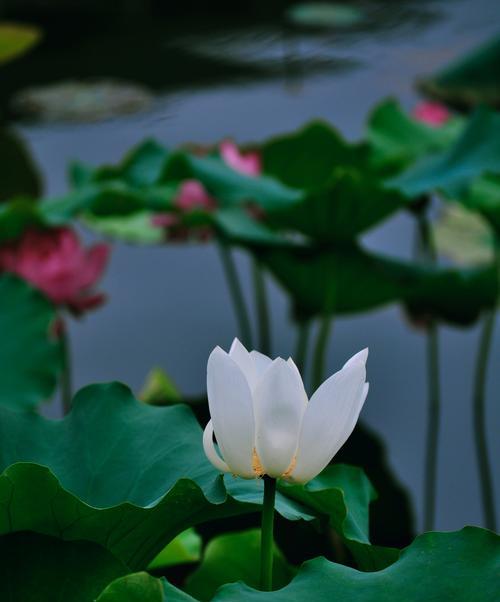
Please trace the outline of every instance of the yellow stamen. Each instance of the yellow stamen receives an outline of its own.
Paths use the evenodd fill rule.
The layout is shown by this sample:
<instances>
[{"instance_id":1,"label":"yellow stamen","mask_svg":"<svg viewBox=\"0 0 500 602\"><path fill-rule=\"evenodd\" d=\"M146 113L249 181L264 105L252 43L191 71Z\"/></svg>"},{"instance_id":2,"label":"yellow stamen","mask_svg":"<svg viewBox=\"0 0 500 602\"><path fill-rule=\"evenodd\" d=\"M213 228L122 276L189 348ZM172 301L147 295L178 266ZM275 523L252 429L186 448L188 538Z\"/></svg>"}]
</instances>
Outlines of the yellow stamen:
<instances>
[{"instance_id":1,"label":"yellow stamen","mask_svg":"<svg viewBox=\"0 0 500 602\"><path fill-rule=\"evenodd\" d=\"M286 471L283 473L282 478L289 478L291 475L296 466L297 463L297 459L295 454L290 464Z\"/></svg>"},{"instance_id":2,"label":"yellow stamen","mask_svg":"<svg viewBox=\"0 0 500 602\"><path fill-rule=\"evenodd\" d=\"M257 478L264 476L264 470L257 452L255 447L253 448L252 463L252 467L253 471Z\"/></svg>"}]
</instances>

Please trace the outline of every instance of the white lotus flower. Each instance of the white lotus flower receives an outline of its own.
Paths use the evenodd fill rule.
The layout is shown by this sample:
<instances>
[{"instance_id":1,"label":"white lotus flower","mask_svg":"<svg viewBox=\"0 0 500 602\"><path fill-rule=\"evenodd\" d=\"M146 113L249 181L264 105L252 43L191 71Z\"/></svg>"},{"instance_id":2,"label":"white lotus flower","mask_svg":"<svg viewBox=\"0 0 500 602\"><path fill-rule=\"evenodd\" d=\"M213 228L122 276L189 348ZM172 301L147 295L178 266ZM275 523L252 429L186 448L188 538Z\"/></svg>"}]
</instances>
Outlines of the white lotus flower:
<instances>
[{"instance_id":1,"label":"white lotus flower","mask_svg":"<svg viewBox=\"0 0 500 602\"><path fill-rule=\"evenodd\" d=\"M353 430L367 395L369 385L365 381L368 350L364 349L350 359L343 368L325 381L316 391L309 402L299 371L291 358L286 361L280 357L274 360L256 351L249 352L236 338L228 354L218 346L213 350L208 360L207 375L208 400L211 418L205 429L203 443L206 455L216 469L246 478L256 478L264 475L304 483L315 477L325 468L347 439ZM219 450L214 447L214 432Z\"/></svg>"}]
</instances>

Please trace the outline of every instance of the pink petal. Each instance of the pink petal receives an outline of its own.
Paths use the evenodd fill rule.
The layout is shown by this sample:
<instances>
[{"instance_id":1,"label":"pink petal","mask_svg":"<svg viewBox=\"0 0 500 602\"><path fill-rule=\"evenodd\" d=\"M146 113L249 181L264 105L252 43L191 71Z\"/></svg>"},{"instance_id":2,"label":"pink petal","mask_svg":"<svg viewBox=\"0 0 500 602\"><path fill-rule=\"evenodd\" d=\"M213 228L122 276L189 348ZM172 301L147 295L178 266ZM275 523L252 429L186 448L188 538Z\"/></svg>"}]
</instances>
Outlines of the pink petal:
<instances>
[{"instance_id":1,"label":"pink petal","mask_svg":"<svg viewBox=\"0 0 500 602\"><path fill-rule=\"evenodd\" d=\"M434 102L428 102L426 101L419 104L413 111L413 116L416 120L431 126L434 127L439 127L448 121L451 116L450 112L446 106L440 103Z\"/></svg>"},{"instance_id":2,"label":"pink petal","mask_svg":"<svg viewBox=\"0 0 500 602\"><path fill-rule=\"evenodd\" d=\"M176 214L172 213L160 213L152 216L151 221L152 225L156 227L165 228L169 228L174 226L179 223L179 218Z\"/></svg>"},{"instance_id":3,"label":"pink petal","mask_svg":"<svg viewBox=\"0 0 500 602\"><path fill-rule=\"evenodd\" d=\"M256 176L260 175L262 171L261 158L259 153L255 152L241 153L237 145L228 139L220 144L220 152L221 156L227 165L234 169L234 170L249 176Z\"/></svg>"},{"instance_id":4,"label":"pink petal","mask_svg":"<svg viewBox=\"0 0 500 602\"><path fill-rule=\"evenodd\" d=\"M79 274L79 279L78 284L80 290L84 290L95 285L102 275L108 263L111 250L110 245L102 243L101 244L97 244L87 250L78 274Z\"/></svg>"},{"instance_id":5,"label":"pink petal","mask_svg":"<svg viewBox=\"0 0 500 602\"><path fill-rule=\"evenodd\" d=\"M106 295L101 293L96 294L73 299L72 301L68 303L69 308L74 315L79 316L85 312L96 308L100 306L105 303L106 299Z\"/></svg>"},{"instance_id":6,"label":"pink petal","mask_svg":"<svg viewBox=\"0 0 500 602\"><path fill-rule=\"evenodd\" d=\"M197 209L201 209L210 211L215 209L216 205L215 201L208 193L200 182L196 180L186 180L180 184L178 193L173 203L183 212L188 212Z\"/></svg>"}]
</instances>

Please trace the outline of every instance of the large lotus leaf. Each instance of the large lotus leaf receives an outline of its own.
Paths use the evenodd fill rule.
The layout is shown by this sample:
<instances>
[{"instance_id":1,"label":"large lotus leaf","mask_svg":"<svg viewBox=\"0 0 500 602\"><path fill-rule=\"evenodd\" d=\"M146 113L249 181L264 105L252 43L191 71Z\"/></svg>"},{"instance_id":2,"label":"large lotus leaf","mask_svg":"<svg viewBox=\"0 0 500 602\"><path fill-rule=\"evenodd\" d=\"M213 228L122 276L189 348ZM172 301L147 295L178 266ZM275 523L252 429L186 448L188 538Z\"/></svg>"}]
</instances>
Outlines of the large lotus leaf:
<instances>
[{"instance_id":1,"label":"large lotus leaf","mask_svg":"<svg viewBox=\"0 0 500 602\"><path fill-rule=\"evenodd\" d=\"M26 52L40 40L42 34L41 30L33 26L24 24L4 22L0 24L0 65L16 58Z\"/></svg>"},{"instance_id":2,"label":"large lotus leaf","mask_svg":"<svg viewBox=\"0 0 500 602\"><path fill-rule=\"evenodd\" d=\"M0 536L0 599L24 602L52 602L56 600L62 600L74 602L93 602L106 586L115 579L129 572L128 568L102 547L93 543L81 541L67 542L57 538L39 534L23 532Z\"/></svg>"},{"instance_id":3,"label":"large lotus leaf","mask_svg":"<svg viewBox=\"0 0 500 602\"><path fill-rule=\"evenodd\" d=\"M109 385L94 385L81 390L75 398L71 412L63 421L51 421L36 415L19 413L0 408L0 532L34 531L70 540L82 539L100 544L133 569L144 568L178 533L198 523L235 514L257 511L262 502L263 485L261 480L242 480L226 474L223 480L207 460L202 450L202 432L190 409L180 405L158 408L137 402L126 387L117 383ZM280 492L277 497L277 511L290 520L312 520L319 514ZM358 481L342 483L343 490L358 487ZM350 534L339 533L348 540Z\"/></svg>"},{"instance_id":4,"label":"large lotus leaf","mask_svg":"<svg viewBox=\"0 0 500 602\"><path fill-rule=\"evenodd\" d=\"M391 179L388 184L397 188L409 196L417 196L431 193L437 190L442 190L453 197L459 197L472 181L487 172L500 172L500 114L494 112L485 108L481 108L476 110L469 120L464 130L455 143L443 151L423 159L396 178Z\"/></svg>"},{"instance_id":5,"label":"large lotus leaf","mask_svg":"<svg viewBox=\"0 0 500 602\"><path fill-rule=\"evenodd\" d=\"M364 146L348 144L339 133L324 122L314 121L298 131L290 134L274 138L267 142L262 149L263 165L265 173L278 179L288 186L309 190L321 190L327 183L335 168L341 167L361 167L367 164L367 150Z\"/></svg>"},{"instance_id":6,"label":"large lotus leaf","mask_svg":"<svg viewBox=\"0 0 500 602\"><path fill-rule=\"evenodd\" d=\"M497 600L500 596L500 537L492 532L474 527L466 527L460 531L444 533L432 532L421 535L407 548L403 551L399 560L385 569L369 573L361 572L346 566L330 562L323 558L317 558L304 564L290 584L275 592L261 592L240 583L226 585L219 589L211 602L304 602L330 602L337 599L346 602L420 602L424 600L444 602L481 602ZM143 573L116 580L106 591L113 591L114 596L98 598L98 602L189 602L197 602L194 598L176 588L164 580L154 580ZM143 591L143 597L139 599L137 591Z\"/></svg>"},{"instance_id":7,"label":"large lotus leaf","mask_svg":"<svg viewBox=\"0 0 500 602\"><path fill-rule=\"evenodd\" d=\"M376 168L388 171L398 171L416 160L437 151L444 149L456 139L463 127L463 121L457 118L451 119L440 127L433 127L418 121L402 109L397 101L393 99L388 99L379 104L370 115L367 126L367 139L373 150L373 163Z\"/></svg>"},{"instance_id":8,"label":"large lotus leaf","mask_svg":"<svg viewBox=\"0 0 500 602\"><path fill-rule=\"evenodd\" d=\"M424 79L419 84L420 88L426 93L450 103L461 106L472 107L478 104L489 104L496 107L500 107L500 85L498 77L500 70L500 36L496 35L490 40L455 60L434 76Z\"/></svg>"},{"instance_id":9,"label":"large lotus leaf","mask_svg":"<svg viewBox=\"0 0 500 602\"><path fill-rule=\"evenodd\" d=\"M29 153L29 152L19 137L11 131L0 127L0 162L2 166L0 185L0 202L18 196L38 197L41 191L41 184L40 177Z\"/></svg>"},{"instance_id":10,"label":"large lotus leaf","mask_svg":"<svg viewBox=\"0 0 500 602\"><path fill-rule=\"evenodd\" d=\"M255 177L245 175L231 168L221 158L212 156L198 157L187 152L179 152L172 155L167 163L161 178L161 183L179 182L186 179L195 179L201 182L221 206L227 207L244 204L250 201L254 202L266 210L288 205L298 202L302 196L302 192L289 187L275 179L266 175Z\"/></svg>"},{"instance_id":11,"label":"large lotus leaf","mask_svg":"<svg viewBox=\"0 0 500 602\"><path fill-rule=\"evenodd\" d=\"M463 204L466 208L479 213L488 221L496 233L500 233L500 174L486 173L472 181L468 187L458 196L456 200Z\"/></svg>"},{"instance_id":12,"label":"large lotus leaf","mask_svg":"<svg viewBox=\"0 0 500 602\"><path fill-rule=\"evenodd\" d=\"M493 267L480 268L473 270L430 268L382 257L369 253L354 245L326 250L309 247L283 248L255 248L254 251L291 296L299 315L348 314L366 311L387 304L400 301L409 304L415 311L460 324L472 323L484 308L494 306L497 293L497 277Z\"/></svg>"},{"instance_id":13,"label":"large lotus leaf","mask_svg":"<svg viewBox=\"0 0 500 602\"><path fill-rule=\"evenodd\" d=\"M18 409L31 409L50 398L56 388L58 377L62 367L61 348L52 331L56 317L55 308L43 295L24 282L10 275L4 274L0 278L0 405Z\"/></svg>"},{"instance_id":14,"label":"large lotus leaf","mask_svg":"<svg viewBox=\"0 0 500 602\"><path fill-rule=\"evenodd\" d=\"M141 187L151 186L157 183L159 179L170 154L169 151L154 140L147 140L131 151L125 158L121 166L120 172L128 183L134 186Z\"/></svg>"},{"instance_id":15,"label":"large lotus leaf","mask_svg":"<svg viewBox=\"0 0 500 602\"><path fill-rule=\"evenodd\" d=\"M397 192L383 189L373 176L354 169L337 168L332 172L328 181L322 189L308 193L302 202L270 213L269 218L270 222L279 229L292 229L304 234L319 244L337 243L354 239L359 234L373 226L404 206L407 202L404 196Z\"/></svg>"},{"instance_id":16,"label":"large lotus leaf","mask_svg":"<svg viewBox=\"0 0 500 602\"><path fill-rule=\"evenodd\" d=\"M347 545L357 562L359 567L365 570L378 570L392 564L399 557L399 550L391 548L384 548L370 545L368 537L369 525L369 515L368 511L370 502L376 498L375 491L362 471L352 466L342 465L328 466L317 478L303 486L284 484L280 485L282 493L329 517L331 527L338 533L343 533ZM354 485L349 488L345 488L345 482Z\"/></svg>"},{"instance_id":17,"label":"large lotus leaf","mask_svg":"<svg viewBox=\"0 0 500 602\"><path fill-rule=\"evenodd\" d=\"M286 14L287 19L293 24L304 27L321 28L336 28L349 27L357 24L363 20L364 14L360 8L336 3L318 2L310 2L306 3L293 4L287 11Z\"/></svg>"},{"instance_id":18,"label":"large lotus leaf","mask_svg":"<svg viewBox=\"0 0 500 602\"><path fill-rule=\"evenodd\" d=\"M206 547L201 564L187 579L185 590L197 599L203 602L208 602L222 585L233 582L242 581L251 587L258 588L260 579L260 544L261 536L260 529L253 529L247 531L220 535L211 540ZM296 572L294 568L288 564L279 549L275 545L274 550L273 585L275 589L283 587L289 583Z\"/></svg>"}]
</instances>

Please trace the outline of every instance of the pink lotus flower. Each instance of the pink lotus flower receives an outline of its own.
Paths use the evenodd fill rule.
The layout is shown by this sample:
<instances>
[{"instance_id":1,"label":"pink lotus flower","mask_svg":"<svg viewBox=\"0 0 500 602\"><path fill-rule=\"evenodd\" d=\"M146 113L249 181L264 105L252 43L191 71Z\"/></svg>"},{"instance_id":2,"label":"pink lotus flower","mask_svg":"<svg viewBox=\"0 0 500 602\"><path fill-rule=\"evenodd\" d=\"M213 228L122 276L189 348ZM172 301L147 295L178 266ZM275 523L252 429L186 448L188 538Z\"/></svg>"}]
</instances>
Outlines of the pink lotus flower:
<instances>
[{"instance_id":1,"label":"pink lotus flower","mask_svg":"<svg viewBox=\"0 0 500 602\"><path fill-rule=\"evenodd\" d=\"M446 106L437 102L423 101L413 111L413 115L415 119L432 127L439 127L446 123L449 120L451 116L450 112Z\"/></svg>"},{"instance_id":2,"label":"pink lotus flower","mask_svg":"<svg viewBox=\"0 0 500 602\"><path fill-rule=\"evenodd\" d=\"M250 176L257 176L261 174L262 170L261 158L259 153L253 152L241 153L238 146L229 140L220 143L220 153L222 158L228 166L241 173Z\"/></svg>"},{"instance_id":3,"label":"pink lotus flower","mask_svg":"<svg viewBox=\"0 0 500 602\"><path fill-rule=\"evenodd\" d=\"M74 231L68 228L57 228L42 230L27 230L19 240L0 248L0 271L10 272L21 277L40 290L57 305L66 306L77 315L101 305L106 298L103 294L93 292L93 288L102 275L108 261L110 249L108 244L97 244L85 250Z\"/></svg>"},{"instance_id":4,"label":"pink lotus flower","mask_svg":"<svg viewBox=\"0 0 500 602\"><path fill-rule=\"evenodd\" d=\"M190 236L204 242L211 237L210 229L206 227L193 228L189 229L182 224L182 214L186 214L196 210L213 211L217 205L215 199L210 196L202 184L196 180L185 180L180 186L177 194L174 200L174 205L178 212L173 211L157 214L152 217L152 225L166 229L170 240L179 241L184 241L188 240Z\"/></svg>"}]
</instances>

